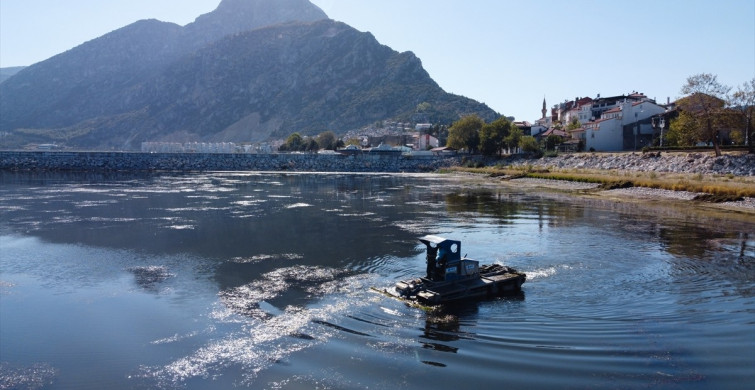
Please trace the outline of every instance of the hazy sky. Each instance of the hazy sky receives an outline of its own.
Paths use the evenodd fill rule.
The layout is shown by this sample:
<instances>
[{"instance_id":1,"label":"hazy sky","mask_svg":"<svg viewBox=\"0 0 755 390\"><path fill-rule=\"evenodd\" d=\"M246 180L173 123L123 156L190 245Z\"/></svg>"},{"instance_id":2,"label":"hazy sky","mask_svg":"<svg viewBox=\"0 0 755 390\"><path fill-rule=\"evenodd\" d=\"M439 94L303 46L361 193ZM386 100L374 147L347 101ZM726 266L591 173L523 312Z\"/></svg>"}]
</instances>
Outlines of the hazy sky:
<instances>
[{"instance_id":1,"label":"hazy sky","mask_svg":"<svg viewBox=\"0 0 755 390\"><path fill-rule=\"evenodd\" d=\"M577 97L613 96L639 91L660 101L681 97L679 91L688 76L704 72L716 74L721 83L737 86L755 77L755 0L636 0L630 1L584 0L311 0L333 19L344 22L361 31L369 31L382 43L398 51L412 51L420 58L430 75L444 90L483 102L502 114L530 121L539 118L544 96L549 105ZM184 25L215 8L220 0L0 0L0 67L30 65L138 20L152 18Z\"/></svg>"}]
</instances>

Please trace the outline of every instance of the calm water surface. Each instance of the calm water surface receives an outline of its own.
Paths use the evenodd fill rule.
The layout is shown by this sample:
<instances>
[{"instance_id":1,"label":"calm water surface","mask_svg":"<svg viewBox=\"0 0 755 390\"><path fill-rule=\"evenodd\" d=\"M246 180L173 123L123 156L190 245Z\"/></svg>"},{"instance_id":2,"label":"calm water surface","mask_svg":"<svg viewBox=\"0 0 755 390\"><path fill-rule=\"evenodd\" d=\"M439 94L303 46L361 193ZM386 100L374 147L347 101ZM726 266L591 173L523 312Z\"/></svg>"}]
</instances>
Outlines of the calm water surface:
<instances>
[{"instance_id":1,"label":"calm water surface","mask_svg":"<svg viewBox=\"0 0 755 390\"><path fill-rule=\"evenodd\" d=\"M582 389L587 388L736 389L755 384L755 221L698 214L669 207L605 202L466 184L441 176L225 173L141 176L113 175L20 174L0 172L0 388L41 389L210 389L240 387L258 389L446 389L475 388ZM424 247L415 239L428 233L462 240L462 253L481 261L507 264L529 274L522 294L428 313L371 291L370 287L388 287L396 280L424 272Z\"/></svg>"}]
</instances>

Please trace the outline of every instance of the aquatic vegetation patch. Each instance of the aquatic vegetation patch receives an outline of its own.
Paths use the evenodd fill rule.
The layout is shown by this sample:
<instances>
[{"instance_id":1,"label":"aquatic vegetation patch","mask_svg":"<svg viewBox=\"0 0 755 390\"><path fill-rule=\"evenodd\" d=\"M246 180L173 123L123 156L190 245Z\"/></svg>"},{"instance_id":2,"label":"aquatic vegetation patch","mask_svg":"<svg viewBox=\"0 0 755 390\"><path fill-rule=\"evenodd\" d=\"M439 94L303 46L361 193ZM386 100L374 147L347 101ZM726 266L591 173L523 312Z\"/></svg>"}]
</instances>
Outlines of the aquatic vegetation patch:
<instances>
[{"instance_id":1,"label":"aquatic vegetation patch","mask_svg":"<svg viewBox=\"0 0 755 390\"><path fill-rule=\"evenodd\" d=\"M280 268L262 275L262 278L241 286L219 292L220 300L234 312L254 318L266 318L270 315L259 307L260 302L273 299L283 292L294 287L298 287L312 294L321 291L317 285L334 280L344 272L335 269L300 265L298 266Z\"/></svg>"},{"instance_id":2,"label":"aquatic vegetation patch","mask_svg":"<svg viewBox=\"0 0 755 390\"><path fill-rule=\"evenodd\" d=\"M286 253L282 254L262 254L256 255L249 257L234 257L229 261L240 264L247 264L256 263L269 260L295 260L304 258L301 254L290 253Z\"/></svg>"},{"instance_id":3,"label":"aquatic vegetation patch","mask_svg":"<svg viewBox=\"0 0 755 390\"><path fill-rule=\"evenodd\" d=\"M174 275L168 271L167 267L161 266L140 266L136 267L131 267L126 270L134 275L136 283L141 287L148 290L154 290L158 284L176 275Z\"/></svg>"},{"instance_id":4,"label":"aquatic vegetation patch","mask_svg":"<svg viewBox=\"0 0 755 390\"><path fill-rule=\"evenodd\" d=\"M315 307L289 306L274 313L265 313L259 304L264 302L261 298L271 298L300 283L319 283L323 281L327 284L334 279L341 276L344 272L335 269L306 266L282 268L263 275L261 279L252 283L220 293L222 305L233 309L226 313L211 317L219 321L241 324L241 329L226 335L221 339L211 341L188 355L161 366L142 366L133 379L147 381L147 387L170 388L182 388L190 380L197 378L214 380L230 367L237 366L242 372L242 378L237 384L243 386L253 385L260 372L273 365L283 362L294 353L321 344L347 328L340 326L335 327L322 324L335 324L336 319L360 307L374 303L364 297L354 298L353 294L363 294L370 281L368 276L353 276L340 279L341 291L349 291L324 303L318 303ZM244 305L255 306L258 315L242 317L242 322L236 314L245 310ZM159 341L165 343L180 339L185 336L174 336ZM312 290L326 293L335 290L325 287Z\"/></svg>"}]
</instances>

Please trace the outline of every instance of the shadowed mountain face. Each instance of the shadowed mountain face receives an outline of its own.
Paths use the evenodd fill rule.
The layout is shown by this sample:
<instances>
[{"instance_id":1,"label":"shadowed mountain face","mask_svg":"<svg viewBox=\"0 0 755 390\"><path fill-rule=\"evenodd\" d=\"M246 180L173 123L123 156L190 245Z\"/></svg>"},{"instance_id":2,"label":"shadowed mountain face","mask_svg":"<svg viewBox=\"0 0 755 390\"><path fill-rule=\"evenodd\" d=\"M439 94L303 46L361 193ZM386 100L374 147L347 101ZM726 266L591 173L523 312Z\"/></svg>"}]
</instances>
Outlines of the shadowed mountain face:
<instances>
[{"instance_id":1,"label":"shadowed mountain face","mask_svg":"<svg viewBox=\"0 0 755 390\"><path fill-rule=\"evenodd\" d=\"M22 66L18 66L16 67L12 67L0 68L0 83L11 77L17 73L25 67Z\"/></svg>"},{"instance_id":2,"label":"shadowed mountain face","mask_svg":"<svg viewBox=\"0 0 755 390\"><path fill-rule=\"evenodd\" d=\"M86 148L138 149L142 141L260 141L298 131L304 134L315 134L325 130L342 132L384 119L409 119L420 102L431 103L425 115L434 122L450 122L464 114L475 113L490 121L498 115L491 109L470 99L445 93L430 77L412 52L400 53L378 43L372 35L328 19L322 11L307 0L223 0L215 11L201 16L185 27L155 20L139 21L22 70L0 85L0 147L16 147L35 142L50 142Z\"/></svg>"}]
</instances>

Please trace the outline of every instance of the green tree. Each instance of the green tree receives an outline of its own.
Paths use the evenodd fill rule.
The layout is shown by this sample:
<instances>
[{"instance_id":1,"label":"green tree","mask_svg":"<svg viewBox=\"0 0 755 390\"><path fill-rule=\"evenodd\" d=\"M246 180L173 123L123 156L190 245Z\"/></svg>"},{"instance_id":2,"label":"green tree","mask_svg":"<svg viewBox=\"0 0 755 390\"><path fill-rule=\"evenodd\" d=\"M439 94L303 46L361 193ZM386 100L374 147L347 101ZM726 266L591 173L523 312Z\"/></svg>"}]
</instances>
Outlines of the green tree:
<instances>
[{"instance_id":1,"label":"green tree","mask_svg":"<svg viewBox=\"0 0 755 390\"><path fill-rule=\"evenodd\" d=\"M336 136L334 132L330 131L326 131L319 134L316 141L320 148L327 150L335 150L337 146L338 141Z\"/></svg>"},{"instance_id":2,"label":"green tree","mask_svg":"<svg viewBox=\"0 0 755 390\"><path fill-rule=\"evenodd\" d=\"M361 147L361 140L358 138L350 138L346 140L345 145L354 145L360 147Z\"/></svg>"},{"instance_id":3,"label":"green tree","mask_svg":"<svg viewBox=\"0 0 755 390\"><path fill-rule=\"evenodd\" d=\"M476 153L480 141L479 132L485 123L478 115L470 115L464 117L453 123L448 132L448 136L447 145L452 148L459 149L466 149L472 154Z\"/></svg>"},{"instance_id":4,"label":"green tree","mask_svg":"<svg viewBox=\"0 0 755 390\"><path fill-rule=\"evenodd\" d=\"M755 130L755 76L753 79L739 87L731 96L730 105L737 115L740 125L736 127L736 119L735 122L735 128L741 128L742 133L744 134L745 142L748 146L749 154L755 153L755 145L753 145L753 141Z\"/></svg>"},{"instance_id":5,"label":"green tree","mask_svg":"<svg viewBox=\"0 0 755 390\"><path fill-rule=\"evenodd\" d=\"M303 138L301 136L297 131L288 137L285 143L280 146L279 149L281 151L300 151L304 142Z\"/></svg>"},{"instance_id":6,"label":"green tree","mask_svg":"<svg viewBox=\"0 0 755 390\"><path fill-rule=\"evenodd\" d=\"M523 137L523 133L521 129L512 124L509 133L504 140L504 144L510 149L514 149L520 147L521 141Z\"/></svg>"},{"instance_id":7,"label":"green tree","mask_svg":"<svg viewBox=\"0 0 755 390\"><path fill-rule=\"evenodd\" d=\"M480 144L479 148L482 154L489 156L501 154L505 146L505 138L509 135L511 124L506 118L502 117L488 124L483 125L479 132Z\"/></svg>"},{"instance_id":8,"label":"green tree","mask_svg":"<svg viewBox=\"0 0 755 390\"><path fill-rule=\"evenodd\" d=\"M320 148L317 141L313 138L311 137L307 137L304 141L304 142L300 150L310 152L317 152Z\"/></svg>"},{"instance_id":9,"label":"green tree","mask_svg":"<svg viewBox=\"0 0 755 390\"><path fill-rule=\"evenodd\" d=\"M685 111L697 118L697 122L701 127L699 133L701 140L706 142L712 141L714 146L716 157L721 155L719 144L720 125L723 118L723 109L725 105L725 100L730 88L722 84L717 81L717 76L711 74L704 73L687 77L687 82L682 88L680 93L687 95L676 103L682 111Z\"/></svg>"},{"instance_id":10,"label":"green tree","mask_svg":"<svg viewBox=\"0 0 755 390\"><path fill-rule=\"evenodd\" d=\"M681 111L678 117L672 120L670 124L669 130L665 137L669 145L686 147L695 145L700 138L699 131L699 125L697 122L697 117L685 111Z\"/></svg>"},{"instance_id":11,"label":"green tree","mask_svg":"<svg viewBox=\"0 0 755 390\"><path fill-rule=\"evenodd\" d=\"M556 146L562 143L562 138L559 136L554 134L550 134L545 140L545 149L548 151L554 151L556 148Z\"/></svg>"},{"instance_id":12,"label":"green tree","mask_svg":"<svg viewBox=\"0 0 755 390\"><path fill-rule=\"evenodd\" d=\"M736 145L744 145L745 141L745 139L744 135L740 130L736 129L732 129L730 133L729 132L729 137L733 144Z\"/></svg>"},{"instance_id":13,"label":"green tree","mask_svg":"<svg viewBox=\"0 0 755 390\"><path fill-rule=\"evenodd\" d=\"M571 121L569 123L566 128L567 131L575 130L581 127L582 126L577 117L572 117Z\"/></svg>"},{"instance_id":14,"label":"green tree","mask_svg":"<svg viewBox=\"0 0 755 390\"><path fill-rule=\"evenodd\" d=\"M540 147L536 139L532 136L522 136L519 143L519 147L525 152L532 153L536 153L540 152Z\"/></svg>"}]
</instances>

